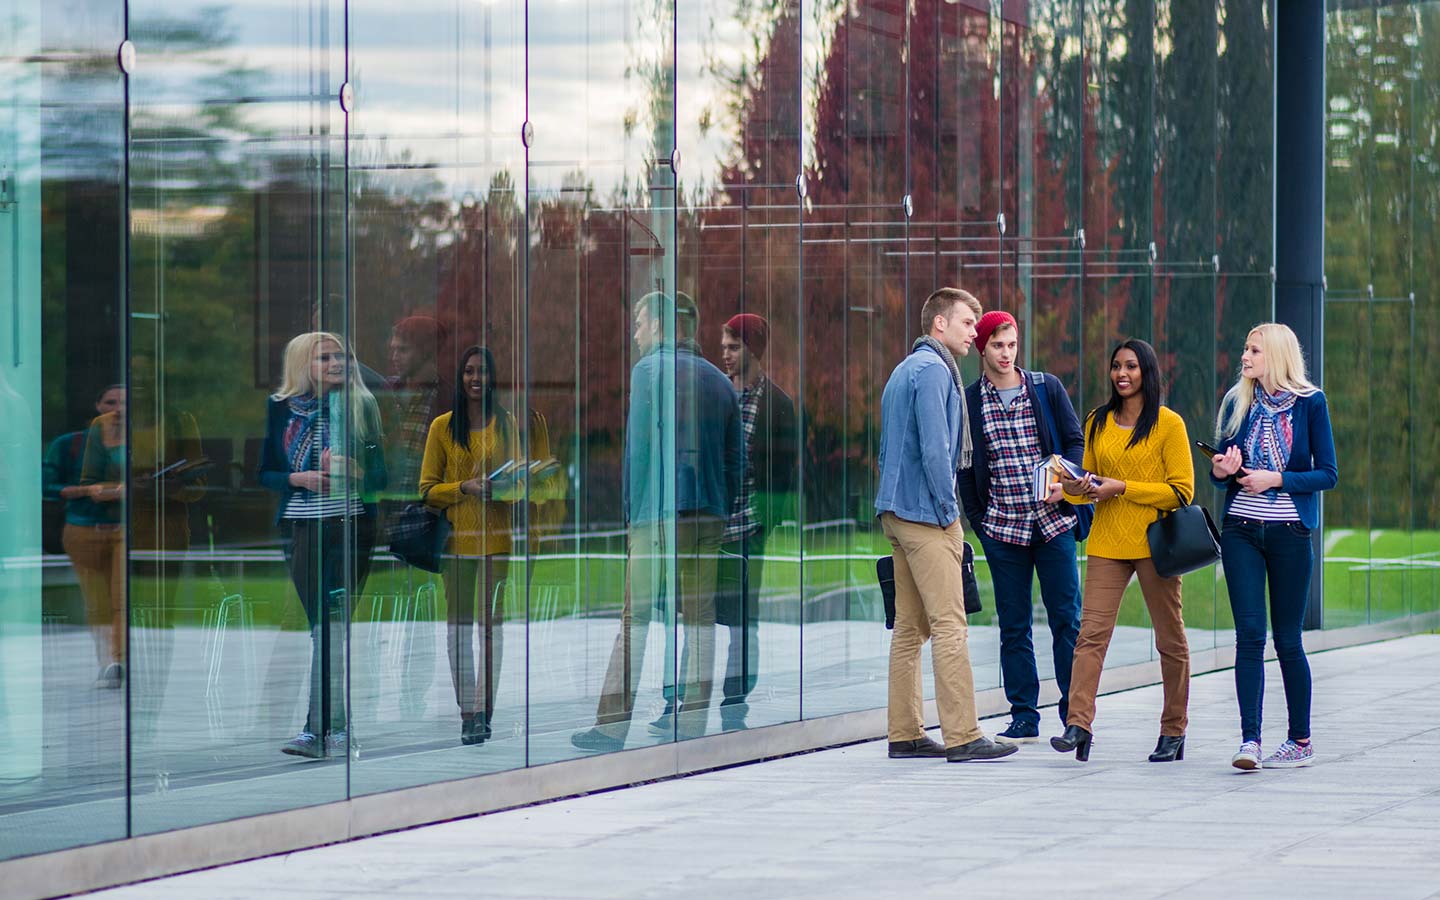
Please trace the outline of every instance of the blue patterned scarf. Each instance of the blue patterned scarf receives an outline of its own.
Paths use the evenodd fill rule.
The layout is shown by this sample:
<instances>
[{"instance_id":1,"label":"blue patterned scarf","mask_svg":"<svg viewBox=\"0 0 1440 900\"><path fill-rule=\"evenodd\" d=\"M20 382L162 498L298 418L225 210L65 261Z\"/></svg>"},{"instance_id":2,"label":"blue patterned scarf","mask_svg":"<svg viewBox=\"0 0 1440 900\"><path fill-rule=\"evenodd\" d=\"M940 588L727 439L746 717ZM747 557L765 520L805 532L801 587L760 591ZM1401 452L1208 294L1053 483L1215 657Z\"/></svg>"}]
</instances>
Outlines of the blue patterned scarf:
<instances>
[{"instance_id":1,"label":"blue patterned scarf","mask_svg":"<svg viewBox=\"0 0 1440 900\"><path fill-rule=\"evenodd\" d=\"M285 454L292 472L306 471L319 467L319 453L335 444L331 434L336 431L335 424L341 422L343 392L333 391L328 394L325 414L321 415L320 400L311 393L292 397L288 401L291 417L284 433L283 444Z\"/></svg>"},{"instance_id":2,"label":"blue patterned scarf","mask_svg":"<svg viewBox=\"0 0 1440 900\"><path fill-rule=\"evenodd\" d=\"M1283 472L1289 460L1293 444L1292 411L1298 398L1296 394L1284 391L1273 395L1267 394L1257 383L1248 417L1244 453L1246 467L1253 470L1260 469ZM1278 492L1273 489L1267 493L1273 495Z\"/></svg>"}]
</instances>

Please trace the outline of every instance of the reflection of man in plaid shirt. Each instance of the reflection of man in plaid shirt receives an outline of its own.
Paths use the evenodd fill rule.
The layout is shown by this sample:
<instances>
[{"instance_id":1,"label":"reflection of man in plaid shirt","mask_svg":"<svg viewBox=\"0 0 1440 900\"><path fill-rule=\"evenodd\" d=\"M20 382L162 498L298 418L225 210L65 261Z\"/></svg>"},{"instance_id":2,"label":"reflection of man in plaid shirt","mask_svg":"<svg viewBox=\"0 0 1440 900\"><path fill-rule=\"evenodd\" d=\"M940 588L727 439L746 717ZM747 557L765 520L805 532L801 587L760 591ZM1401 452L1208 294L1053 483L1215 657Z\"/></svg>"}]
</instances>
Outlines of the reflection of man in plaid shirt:
<instances>
[{"instance_id":1,"label":"reflection of man in plaid shirt","mask_svg":"<svg viewBox=\"0 0 1440 900\"><path fill-rule=\"evenodd\" d=\"M389 381L389 390L382 407L383 423L386 439L386 463L390 475L387 494L395 505L419 499L419 474L430 423L441 413L441 406L450 399L441 396L436 360L440 341L440 324L435 319L423 316L410 316L395 324L390 343L390 352L393 376Z\"/></svg>"},{"instance_id":2,"label":"reflection of man in plaid shirt","mask_svg":"<svg viewBox=\"0 0 1440 900\"><path fill-rule=\"evenodd\" d=\"M1070 672L1080 619L1080 597L1074 529L1077 517L1067 503L1035 501L1031 473L1041 458L1057 452L1080 464L1085 440L1067 393L1054 375L1026 372L1018 368L1018 326L1010 313L990 311L976 325L983 375L965 389L971 415L974 466L958 474L957 487L969 520L982 545L995 590L995 607L1001 634L1002 679L1011 708L1011 724L997 736L1000 740L1029 741L1039 737L1039 678L1032 636L1032 582L1037 575L1052 637L1055 678L1061 693L1059 713L1063 723L1066 715Z\"/></svg>"},{"instance_id":3,"label":"reflection of man in plaid shirt","mask_svg":"<svg viewBox=\"0 0 1440 900\"><path fill-rule=\"evenodd\" d=\"M759 598L766 535L788 514L788 501L796 480L798 435L794 406L790 397L765 374L761 361L768 344L769 323L759 315L744 313L731 317L722 332L722 365L740 394L741 419L747 459L740 492L732 507L719 567L716 600L716 623L729 627L729 649L721 709L722 725L728 730L744 727L749 708L746 699L756 684L759 666Z\"/></svg>"}]
</instances>

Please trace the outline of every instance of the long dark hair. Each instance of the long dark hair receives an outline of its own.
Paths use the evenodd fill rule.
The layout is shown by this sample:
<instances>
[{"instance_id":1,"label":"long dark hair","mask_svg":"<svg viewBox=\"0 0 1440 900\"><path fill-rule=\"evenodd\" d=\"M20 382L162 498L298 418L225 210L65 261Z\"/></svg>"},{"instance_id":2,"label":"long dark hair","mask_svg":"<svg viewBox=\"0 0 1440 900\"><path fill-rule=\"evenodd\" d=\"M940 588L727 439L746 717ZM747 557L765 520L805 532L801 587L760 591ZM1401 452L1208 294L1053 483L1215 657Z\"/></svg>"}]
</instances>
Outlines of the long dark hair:
<instances>
[{"instance_id":1,"label":"long dark hair","mask_svg":"<svg viewBox=\"0 0 1440 900\"><path fill-rule=\"evenodd\" d=\"M506 426L507 411L496 400L496 368L493 355L488 348L473 344L463 352L460 358L455 379L450 432L453 440L459 447L468 447L471 427L467 394L464 385L464 371L469 360L476 355L482 355L487 371L487 383L483 401L484 424L488 424L492 418L498 419L502 433Z\"/></svg>"},{"instance_id":2,"label":"long dark hair","mask_svg":"<svg viewBox=\"0 0 1440 900\"><path fill-rule=\"evenodd\" d=\"M1143 406L1126 447L1133 447L1146 439L1158 421L1162 391L1161 372L1156 352L1148 342L1134 338L1123 340L1114 349L1110 357L1111 368L1120 350L1128 349L1135 353L1141 370ZM1117 413L1122 410L1124 401L1112 382L1110 397L1106 403L1095 408L1091 413L1088 440L1092 443L1104 425L1108 413Z\"/></svg>"}]
</instances>

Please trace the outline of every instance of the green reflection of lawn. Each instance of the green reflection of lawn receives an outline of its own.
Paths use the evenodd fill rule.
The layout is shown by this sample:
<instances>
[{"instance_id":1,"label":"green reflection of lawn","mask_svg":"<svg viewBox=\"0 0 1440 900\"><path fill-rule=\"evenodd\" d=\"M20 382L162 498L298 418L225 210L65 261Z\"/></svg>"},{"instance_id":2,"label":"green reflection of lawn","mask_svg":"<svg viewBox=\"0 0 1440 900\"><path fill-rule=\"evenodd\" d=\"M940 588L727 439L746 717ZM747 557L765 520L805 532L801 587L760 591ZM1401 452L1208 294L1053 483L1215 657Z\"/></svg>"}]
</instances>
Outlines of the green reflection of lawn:
<instances>
[{"instance_id":1,"label":"green reflection of lawn","mask_svg":"<svg viewBox=\"0 0 1440 900\"><path fill-rule=\"evenodd\" d=\"M1375 622L1440 609L1440 531L1359 530L1335 527L1326 529L1325 616L1327 628ZM243 570L190 565L171 596L162 604L155 576L132 574L130 587L138 621L157 614L144 611L169 607L164 617L173 625L205 625L222 598L239 593L248 601L256 627L305 628L295 591L281 561L246 564ZM510 565L512 584L531 584L530 619L617 615L623 601L625 565L622 544L612 538L563 542L565 550L536 556ZM806 536L803 572L806 621L880 618L874 579L874 559L890 551L882 535L838 529ZM799 622L802 573L800 548L795 529L781 529L772 536L765 550L764 588L766 619ZM434 583L436 618L445 618L445 593L441 578L395 564L386 554L378 554L353 617L358 621L392 618L395 596L413 596L422 584ZM1191 628L1230 629L1232 623L1222 570L1217 565L1184 577L1185 618ZM1149 622L1137 584L1132 582L1121 610L1119 625L1146 626ZM989 572L982 558L976 565L985 610L970 619L975 626L993 625L994 598ZM79 613L78 590L72 585L46 587L46 609L69 608ZM521 621L527 616L525 592L512 590L504 594L507 621Z\"/></svg>"}]
</instances>

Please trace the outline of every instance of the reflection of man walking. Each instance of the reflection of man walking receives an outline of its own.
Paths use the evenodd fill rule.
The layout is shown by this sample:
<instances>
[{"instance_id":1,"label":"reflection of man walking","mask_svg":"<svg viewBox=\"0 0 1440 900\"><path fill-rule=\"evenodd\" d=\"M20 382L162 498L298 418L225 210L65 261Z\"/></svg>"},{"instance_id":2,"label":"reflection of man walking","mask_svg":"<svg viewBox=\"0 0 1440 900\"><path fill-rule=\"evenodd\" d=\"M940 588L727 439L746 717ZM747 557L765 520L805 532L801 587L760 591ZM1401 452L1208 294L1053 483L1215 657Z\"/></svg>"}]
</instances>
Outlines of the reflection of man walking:
<instances>
[{"instance_id":1,"label":"reflection of man walking","mask_svg":"<svg viewBox=\"0 0 1440 900\"><path fill-rule=\"evenodd\" d=\"M688 653L676 689L681 698L678 729L681 737L703 733L711 693L714 667L714 598L717 558L733 500L738 490L743 460L740 415L734 390L721 372L701 357L693 340L698 328L698 311L690 297L656 292L642 297L635 307L634 338L641 358L633 370L626 430L625 461L625 505L629 531L628 588L598 707L596 727L576 733L571 740L576 747L588 751L617 750L625 743L639 681L650 617L657 608L666 616L665 587L673 564ZM675 502L672 547L664 499L672 477ZM666 421L673 421L673 459L664 458ZM664 341L665 322L675 320L678 341ZM667 390L673 373L674 396Z\"/></svg>"},{"instance_id":2,"label":"reflection of man walking","mask_svg":"<svg viewBox=\"0 0 1440 900\"><path fill-rule=\"evenodd\" d=\"M716 621L730 630L721 715L724 729L744 728L748 707L746 700L756 684L759 668L759 597L767 533L783 518L795 479L797 433L794 406L790 397L768 377L761 362L770 339L769 323L759 315L744 313L731 317L722 332L722 364L738 392L746 459L740 491L733 504L720 559L716 599Z\"/></svg>"},{"instance_id":3,"label":"reflection of man walking","mask_svg":"<svg viewBox=\"0 0 1440 900\"><path fill-rule=\"evenodd\" d=\"M963 544L955 486L956 469L971 465L971 442L961 379L955 355L966 355L976 335L975 324L982 310L974 296L953 288L941 288L928 297L921 311L925 333L891 375L882 394L882 425L875 509L894 552L896 614L890 652L888 717L889 755L893 758L944 757L953 762L999 758L1016 751L1016 746L995 744L982 733L977 718L963 602ZM941 746L924 734L920 652L926 640L931 639L937 703L945 745Z\"/></svg>"}]
</instances>

